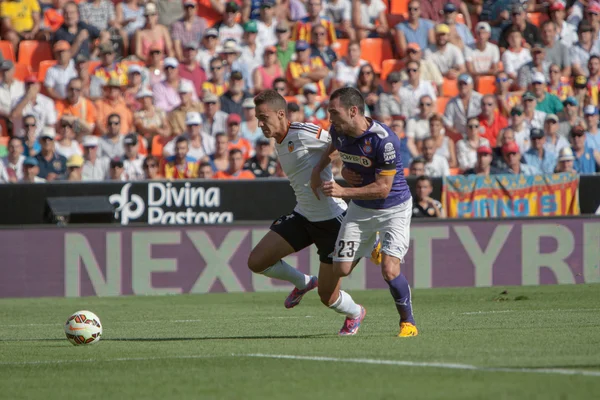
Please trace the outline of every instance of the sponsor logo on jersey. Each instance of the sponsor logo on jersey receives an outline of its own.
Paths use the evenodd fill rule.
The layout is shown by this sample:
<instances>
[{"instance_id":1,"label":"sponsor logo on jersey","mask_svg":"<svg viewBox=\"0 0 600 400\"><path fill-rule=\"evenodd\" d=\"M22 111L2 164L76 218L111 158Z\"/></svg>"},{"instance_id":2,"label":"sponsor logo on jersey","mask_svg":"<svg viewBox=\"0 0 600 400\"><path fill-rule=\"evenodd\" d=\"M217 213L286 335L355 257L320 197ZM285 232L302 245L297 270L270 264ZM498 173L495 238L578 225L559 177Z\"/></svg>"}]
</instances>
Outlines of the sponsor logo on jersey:
<instances>
[{"instance_id":1,"label":"sponsor logo on jersey","mask_svg":"<svg viewBox=\"0 0 600 400\"><path fill-rule=\"evenodd\" d=\"M385 162L395 160L396 156L395 150L393 144L394 143L387 142L384 148L384 160Z\"/></svg>"},{"instance_id":2,"label":"sponsor logo on jersey","mask_svg":"<svg viewBox=\"0 0 600 400\"><path fill-rule=\"evenodd\" d=\"M363 148L363 151L368 154L372 152L373 148L371 144L371 138L369 138L365 140Z\"/></svg>"},{"instance_id":3,"label":"sponsor logo on jersey","mask_svg":"<svg viewBox=\"0 0 600 400\"><path fill-rule=\"evenodd\" d=\"M293 141L289 141L287 145L288 146L288 150L290 153L294 151L295 146Z\"/></svg>"},{"instance_id":4,"label":"sponsor logo on jersey","mask_svg":"<svg viewBox=\"0 0 600 400\"><path fill-rule=\"evenodd\" d=\"M370 167L372 166L372 162L368 157L355 155L341 152L339 152L342 161L344 162L357 164L361 165L365 167Z\"/></svg>"}]
</instances>

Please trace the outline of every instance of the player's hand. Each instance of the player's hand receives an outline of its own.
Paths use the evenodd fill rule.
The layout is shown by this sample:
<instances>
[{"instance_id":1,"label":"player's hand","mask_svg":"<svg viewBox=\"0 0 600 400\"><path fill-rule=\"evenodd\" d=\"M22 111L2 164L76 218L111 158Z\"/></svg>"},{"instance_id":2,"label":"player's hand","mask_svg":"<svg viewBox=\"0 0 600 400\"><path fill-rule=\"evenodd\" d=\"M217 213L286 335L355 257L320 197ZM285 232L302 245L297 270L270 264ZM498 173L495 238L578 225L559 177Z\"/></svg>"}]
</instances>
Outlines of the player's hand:
<instances>
[{"instance_id":1,"label":"player's hand","mask_svg":"<svg viewBox=\"0 0 600 400\"><path fill-rule=\"evenodd\" d=\"M321 174L321 172L316 168L312 170L310 185L312 190L316 197L320 200L320 198L318 193L319 187L320 189L322 185Z\"/></svg>"},{"instance_id":2,"label":"player's hand","mask_svg":"<svg viewBox=\"0 0 600 400\"><path fill-rule=\"evenodd\" d=\"M362 182L362 176L359 174L343 166L341 172L341 174L345 181L352 186L358 186L363 183Z\"/></svg>"},{"instance_id":3,"label":"player's hand","mask_svg":"<svg viewBox=\"0 0 600 400\"><path fill-rule=\"evenodd\" d=\"M322 187L323 193L328 197L336 197L340 198L344 196L344 190L345 189L340 186L334 181L323 182Z\"/></svg>"}]
</instances>

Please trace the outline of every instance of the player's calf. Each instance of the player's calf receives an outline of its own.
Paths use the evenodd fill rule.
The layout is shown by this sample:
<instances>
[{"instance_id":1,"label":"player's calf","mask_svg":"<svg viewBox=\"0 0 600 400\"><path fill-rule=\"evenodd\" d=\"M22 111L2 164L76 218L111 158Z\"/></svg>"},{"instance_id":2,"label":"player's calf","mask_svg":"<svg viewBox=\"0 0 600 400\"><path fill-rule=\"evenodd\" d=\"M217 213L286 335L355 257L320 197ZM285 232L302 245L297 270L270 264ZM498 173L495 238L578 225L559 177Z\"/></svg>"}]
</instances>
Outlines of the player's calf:
<instances>
[{"instance_id":1,"label":"player's calf","mask_svg":"<svg viewBox=\"0 0 600 400\"><path fill-rule=\"evenodd\" d=\"M411 293L410 287L405 277L401 272L400 267L400 259L384 254L382 261L382 274L390 289L390 292L395 302L397 310L400 316L400 322L414 325L415 323L412 310Z\"/></svg>"}]
</instances>

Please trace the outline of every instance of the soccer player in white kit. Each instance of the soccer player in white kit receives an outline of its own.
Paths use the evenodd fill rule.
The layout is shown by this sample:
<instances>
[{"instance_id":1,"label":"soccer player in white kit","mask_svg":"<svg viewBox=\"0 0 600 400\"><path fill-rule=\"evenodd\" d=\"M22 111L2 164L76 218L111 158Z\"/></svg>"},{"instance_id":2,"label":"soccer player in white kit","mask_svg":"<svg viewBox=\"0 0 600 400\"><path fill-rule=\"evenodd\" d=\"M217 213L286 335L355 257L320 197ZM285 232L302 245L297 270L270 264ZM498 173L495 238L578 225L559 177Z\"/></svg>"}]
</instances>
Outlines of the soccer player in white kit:
<instances>
[{"instance_id":1,"label":"soccer player in white kit","mask_svg":"<svg viewBox=\"0 0 600 400\"><path fill-rule=\"evenodd\" d=\"M346 315L346 320L339 335L351 335L355 333L347 321L354 321L364 314L364 308L354 302L351 296L340 288L340 278L333 276L332 259L336 240L347 206L342 199L323 196L317 200L310 187L311 174L324 152L328 151L331 140L328 132L313 124L307 123L290 123L286 117L287 105L285 99L274 90L266 90L255 97L256 113L258 123L266 137L275 139L277 151L282 168L288 177L297 199L297 204L293 212L276 220L271 226L270 230L251 252L248 261L248 267L253 272L292 283L295 287L285 301L285 308L292 308L300 302L304 294L318 286L318 293L322 303L337 312ZM291 266L282 259L287 256L313 244L317 246L320 262L319 277L306 275ZM333 181L333 175L330 167L325 167L320 176L324 182Z\"/></svg>"}]
</instances>

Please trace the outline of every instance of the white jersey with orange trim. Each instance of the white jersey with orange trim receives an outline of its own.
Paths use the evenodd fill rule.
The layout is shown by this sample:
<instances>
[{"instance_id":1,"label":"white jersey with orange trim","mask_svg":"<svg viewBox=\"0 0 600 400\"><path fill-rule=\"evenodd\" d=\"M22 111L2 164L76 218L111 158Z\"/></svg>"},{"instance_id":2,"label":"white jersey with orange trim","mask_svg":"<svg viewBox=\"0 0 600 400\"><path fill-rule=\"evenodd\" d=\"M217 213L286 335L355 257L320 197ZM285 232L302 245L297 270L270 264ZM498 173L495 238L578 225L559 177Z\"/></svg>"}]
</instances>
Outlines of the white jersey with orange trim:
<instances>
[{"instance_id":1,"label":"white jersey with orange trim","mask_svg":"<svg viewBox=\"0 0 600 400\"><path fill-rule=\"evenodd\" d=\"M327 197L320 192L320 200L316 198L310 186L310 180L313 169L319 162L323 153L328 150L331 139L329 132L314 124L293 122L289 125L288 132L281 142L275 145L282 169L288 177L297 199L297 204L294 211L302 215L312 222L323 221L333 219L339 216L347 209L347 205L342 199ZM321 172L321 178L324 182L334 180L330 165Z\"/></svg>"}]
</instances>

